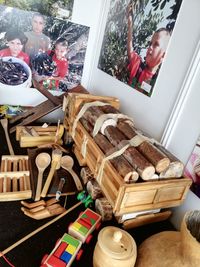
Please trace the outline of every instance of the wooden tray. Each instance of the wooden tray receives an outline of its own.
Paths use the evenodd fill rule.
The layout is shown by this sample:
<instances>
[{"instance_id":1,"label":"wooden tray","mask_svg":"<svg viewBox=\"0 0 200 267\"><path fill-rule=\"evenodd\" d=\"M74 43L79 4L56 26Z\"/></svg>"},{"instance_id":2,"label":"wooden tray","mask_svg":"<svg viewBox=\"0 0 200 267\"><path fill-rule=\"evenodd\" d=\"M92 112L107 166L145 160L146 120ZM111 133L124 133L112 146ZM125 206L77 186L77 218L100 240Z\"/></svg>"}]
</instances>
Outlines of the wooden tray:
<instances>
[{"instance_id":1,"label":"wooden tray","mask_svg":"<svg viewBox=\"0 0 200 267\"><path fill-rule=\"evenodd\" d=\"M64 185L62 195L64 196L74 194L77 192L76 185L75 185L72 177L71 176L67 171L62 168L58 169L60 170L56 170L49 188L47 195L49 197L55 196L60 180L60 178L65 177L66 181ZM35 159L38 154L42 152L48 152L50 156L52 155L52 151L51 149L41 148L38 148L34 149L28 149L28 153L30 166L30 170L31 182L33 190L32 198L33 197L34 199L36 190L38 171L35 163ZM43 181L42 188L44 185L47 177L50 170L50 165L45 171L43 177ZM73 154L69 154L74 158L75 163L73 169L77 172L75 173L79 174L79 166Z\"/></svg>"}]
</instances>

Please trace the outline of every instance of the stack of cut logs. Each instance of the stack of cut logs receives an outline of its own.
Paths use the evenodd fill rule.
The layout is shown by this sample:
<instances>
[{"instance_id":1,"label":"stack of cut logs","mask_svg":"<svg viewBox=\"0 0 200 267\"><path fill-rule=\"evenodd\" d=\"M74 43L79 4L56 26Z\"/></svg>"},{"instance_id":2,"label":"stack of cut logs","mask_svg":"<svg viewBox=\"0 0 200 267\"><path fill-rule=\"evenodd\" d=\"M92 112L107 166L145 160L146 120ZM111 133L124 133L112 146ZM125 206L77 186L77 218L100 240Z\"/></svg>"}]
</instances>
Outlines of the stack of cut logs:
<instances>
[{"instance_id":1,"label":"stack of cut logs","mask_svg":"<svg viewBox=\"0 0 200 267\"><path fill-rule=\"evenodd\" d=\"M130 118L120 113L117 109L107 103L100 105L91 105L84 111L79 120L87 131L94 139L95 143L99 146L106 156L110 156L110 161L120 175L124 178L125 182L133 182L137 181L139 177L146 181L158 179L173 178L178 178L182 176L184 167L183 163L163 147L162 145L138 132Z\"/></svg>"}]
</instances>

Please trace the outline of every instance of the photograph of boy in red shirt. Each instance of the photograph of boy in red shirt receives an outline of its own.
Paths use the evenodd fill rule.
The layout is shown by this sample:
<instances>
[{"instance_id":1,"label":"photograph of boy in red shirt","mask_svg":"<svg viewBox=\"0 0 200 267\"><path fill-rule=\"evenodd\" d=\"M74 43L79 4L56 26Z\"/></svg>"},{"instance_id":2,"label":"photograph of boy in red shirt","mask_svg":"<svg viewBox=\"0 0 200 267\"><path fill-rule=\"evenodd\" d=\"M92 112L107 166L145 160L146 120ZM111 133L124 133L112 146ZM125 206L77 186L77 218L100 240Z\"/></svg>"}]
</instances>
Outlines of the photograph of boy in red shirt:
<instances>
[{"instance_id":1,"label":"photograph of boy in red shirt","mask_svg":"<svg viewBox=\"0 0 200 267\"><path fill-rule=\"evenodd\" d=\"M151 87L155 84L152 84L156 81L153 81L154 76L157 72L163 60L170 38L170 32L165 28L161 28L155 31L152 37L147 50L145 58L145 62L143 62L140 56L134 51L133 46L134 41L132 37L133 35L132 33L134 28L133 21L133 14L135 9L133 4L128 4L128 23L127 46L127 51L129 63L128 67L129 75L129 79L128 84L134 88L138 90L143 90L147 91L147 93L151 92Z\"/></svg>"},{"instance_id":2,"label":"photograph of boy in red shirt","mask_svg":"<svg viewBox=\"0 0 200 267\"><path fill-rule=\"evenodd\" d=\"M53 61L55 65L55 69L51 77L46 77L44 81L43 82L43 86L47 89L49 89L54 90L59 89L59 84L68 74L68 61L66 55L67 57L68 47L68 43L65 38L59 38L55 43L55 49L47 52L50 57L51 55Z\"/></svg>"},{"instance_id":3,"label":"photograph of boy in red shirt","mask_svg":"<svg viewBox=\"0 0 200 267\"><path fill-rule=\"evenodd\" d=\"M0 57L6 57L10 56L18 58L22 60L28 64L29 66L29 58L28 54L27 54L22 51L23 49L23 47L27 41L27 38L23 32L15 30L10 30L12 31L7 31L5 35L5 40L6 38L8 48L7 48L0 50Z\"/></svg>"}]
</instances>

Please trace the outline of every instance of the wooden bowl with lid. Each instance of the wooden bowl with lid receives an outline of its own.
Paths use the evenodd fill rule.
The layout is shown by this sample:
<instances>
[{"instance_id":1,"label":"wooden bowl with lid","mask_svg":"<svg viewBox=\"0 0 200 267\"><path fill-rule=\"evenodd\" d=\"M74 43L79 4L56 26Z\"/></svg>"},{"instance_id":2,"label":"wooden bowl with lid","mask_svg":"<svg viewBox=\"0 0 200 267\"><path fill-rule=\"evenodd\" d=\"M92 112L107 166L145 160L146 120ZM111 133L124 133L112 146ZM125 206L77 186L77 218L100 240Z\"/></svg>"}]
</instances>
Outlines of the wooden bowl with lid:
<instances>
[{"instance_id":1,"label":"wooden bowl with lid","mask_svg":"<svg viewBox=\"0 0 200 267\"><path fill-rule=\"evenodd\" d=\"M119 228L111 226L103 228L98 235L98 239L97 243L95 247L93 258L93 267L130 267L134 267L137 255L137 249L136 244L132 236L127 232Z\"/></svg>"}]
</instances>

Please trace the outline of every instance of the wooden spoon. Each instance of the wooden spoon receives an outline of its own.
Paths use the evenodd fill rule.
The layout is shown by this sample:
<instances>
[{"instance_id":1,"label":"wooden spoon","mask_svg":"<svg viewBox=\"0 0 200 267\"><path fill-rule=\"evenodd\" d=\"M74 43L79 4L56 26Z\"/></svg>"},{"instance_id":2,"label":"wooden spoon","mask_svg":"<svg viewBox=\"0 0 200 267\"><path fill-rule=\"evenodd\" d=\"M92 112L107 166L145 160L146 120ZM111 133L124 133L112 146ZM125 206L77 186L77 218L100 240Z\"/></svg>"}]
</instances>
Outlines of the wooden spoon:
<instances>
[{"instance_id":1,"label":"wooden spoon","mask_svg":"<svg viewBox=\"0 0 200 267\"><path fill-rule=\"evenodd\" d=\"M48 190L53 178L54 174L56 170L56 169L60 168L60 162L62 154L62 151L58 149L54 149L56 150L53 150L52 155L52 160L51 167L50 171L46 180L43 188L41 193L41 197L46 197L47 193Z\"/></svg>"},{"instance_id":2,"label":"wooden spoon","mask_svg":"<svg viewBox=\"0 0 200 267\"><path fill-rule=\"evenodd\" d=\"M35 201L37 201L41 198L40 197L42 185L42 180L44 171L49 165L51 161L51 158L49 154L44 152L39 154L38 154L35 160L36 165L38 169L38 173L37 186L36 190Z\"/></svg>"},{"instance_id":3,"label":"wooden spoon","mask_svg":"<svg viewBox=\"0 0 200 267\"><path fill-rule=\"evenodd\" d=\"M14 151L12 146L8 132L8 120L6 119L1 119L1 124L4 130L6 138L6 140L9 150L10 155L14 155Z\"/></svg>"},{"instance_id":4,"label":"wooden spoon","mask_svg":"<svg viewBox=\"0 0 200 267\"><path fill-rule=\"evenodd\" d=\"M69 156L66 155L61 158L61 167L69 172L73 178L77 188L78 191L79 189L79 191L83 190L83 188L80 180L76 173L74 172L72 168L73 168L74 162L73 158Z\"/></svg>"}]
</instances>

